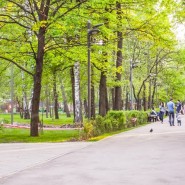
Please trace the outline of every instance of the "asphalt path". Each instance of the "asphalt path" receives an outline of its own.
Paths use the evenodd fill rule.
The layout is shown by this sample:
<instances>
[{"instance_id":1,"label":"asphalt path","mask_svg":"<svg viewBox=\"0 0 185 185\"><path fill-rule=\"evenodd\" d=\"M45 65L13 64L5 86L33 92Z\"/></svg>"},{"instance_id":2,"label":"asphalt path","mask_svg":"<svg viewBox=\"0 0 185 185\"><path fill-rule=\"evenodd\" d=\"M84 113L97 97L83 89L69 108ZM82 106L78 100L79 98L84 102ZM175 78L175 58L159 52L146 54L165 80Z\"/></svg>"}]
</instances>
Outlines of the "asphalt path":
<instances>
[{"instance_id":1,"label":"asphalt path","mask_svg":"<svg viewBox=\"0 0 185 185\"><path fill-rule=\"evenodd\" d=\"M122 133L113 136L97 142L78 142L54 143L20 144L22 143L12 144L0 144L0 185L185 185L185 179L185 117L183 115L182 126L169 126L167 119L166 119L164 124L157 122ZM153 132L149 132L152 127Z\"/></svg>"}]
</instances>

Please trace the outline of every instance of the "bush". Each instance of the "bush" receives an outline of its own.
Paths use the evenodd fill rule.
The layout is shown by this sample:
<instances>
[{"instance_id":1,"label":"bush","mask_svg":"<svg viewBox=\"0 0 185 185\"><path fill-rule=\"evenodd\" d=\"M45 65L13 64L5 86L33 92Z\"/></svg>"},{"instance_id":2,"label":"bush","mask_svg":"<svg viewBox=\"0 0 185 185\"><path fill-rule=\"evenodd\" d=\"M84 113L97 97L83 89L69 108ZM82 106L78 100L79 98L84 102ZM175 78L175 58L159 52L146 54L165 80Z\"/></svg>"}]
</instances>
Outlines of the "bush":
<instances>
[{"instance_id":1,"label":"bush","mask_svg":"<svg viewBox=\"0 0 185 185\"><path fill-rule=\"evenodd\" d=\"M146 124L147 122L147 112L143 111L139 111L134 110L130 111L109 111L105 117L100 116L98 115L95 120L92 120L84 124L83 138L85 139L89 139L91 137L96 136L113 131L116 131L121 130L125 128L132 127L143 124Z\"/></svg>"},{"instance_id":2,"label":"bush","mask_svg":"<svg viewBox=\"0 0 185 185\"><path fill-rule=\"evenodd\" d=\"M119 130L125 128L126 121L125 112L123 111L109 111L106 117L106 119L110 119L112 124L112 130Z\"/></svg>"},{"instance_id":3,"label":"bush","mask_svg":"<svg viewBox=\"0 0 185 185\"><path fill-rule=\"evenodd\" d=\"M106 132L111 132L113 130L112 121L111 120L107 118L107 119L104 120L104 123Z\"/></svg>"},{"instance_id":4,"label":"bush","mask_svg":"<svg viewBox=\"0 0 185 185\"><path fill-rule=\"evenodd\" d=\"M87 140L88 139L94 136L93 131L94 133L94 130L92 122L91 121L84 124L84 126L82 136L82 138Z\"/></svg>"}]
</instances>

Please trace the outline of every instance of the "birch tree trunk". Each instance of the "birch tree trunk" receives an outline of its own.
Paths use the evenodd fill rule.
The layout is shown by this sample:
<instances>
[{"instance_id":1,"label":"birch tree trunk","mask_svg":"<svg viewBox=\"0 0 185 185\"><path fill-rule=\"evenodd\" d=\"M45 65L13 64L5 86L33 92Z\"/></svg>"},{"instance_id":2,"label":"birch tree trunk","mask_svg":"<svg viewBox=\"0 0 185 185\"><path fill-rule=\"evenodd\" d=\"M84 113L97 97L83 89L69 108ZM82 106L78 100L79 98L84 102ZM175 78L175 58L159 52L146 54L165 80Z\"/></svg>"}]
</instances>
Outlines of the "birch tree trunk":
<instances>
[{"instance_id":1,"label":"birch tree trunk","mask_svg":"<svg viewBox=\"0 0 185 185\"><path fill-rule=\"evenodd\" d=\"M60 85L61 89L63 102L64 106L64 110L66 113L67 117L71 117L69 109L67 102L66 94L65 91L63 83L61 78L60 77L60 81L61 87Z\"/></svg>"},{"instance_id":2,"label":"birch tree trunk","mask_svg":"<svg viewBox=\"0 0 185 185\"><path fill-rule=\"evenodd\" d=\"M72 93L73 107L74 123L75 121L75 95L74 82L75 84L74 80L75 82L74 77L74 67L71 67L70 71L71 77L71 81Z\"/></svg>"},{"instance_id":3,"label":"birch tree trunk","mask_svg":"<svg viewBox=\"0 0 185 185\"><path fill-rule=\"evenodd\" d=\"M56 72L55 70L53 75L54 75L53 85L53 89L54 103L54 107L55 119L59 119L58 108L58 95L56 85Z\"/></svg>"},{"instance_id":4,"label":"birch tree trunk","mask_svg":"<svg viewBox=\"0 0 185 185\"><path fill-rule=\"evenodd\" d=\"M29 105L27 97L27 91L26 93L27 90L25 82L25 76L23 70L21 73L23 84L22 88L23 96L23 108L22 106L23 110L23 115L24 119L30 119Z\"/></svg>"},{"instance_id":5,"label":"birch tree trunk","mask_svg":"<svg viewBox=\"0 0 185 185\"><path fill-rule=\"evenodd\" d=\"M74 85L75 97L74 95L75 99L75 124L80 125L82 125L82 111L80 97L80 79L79 66L79 62L76 62L74 66Z\"/></svg>"}]
</instances>

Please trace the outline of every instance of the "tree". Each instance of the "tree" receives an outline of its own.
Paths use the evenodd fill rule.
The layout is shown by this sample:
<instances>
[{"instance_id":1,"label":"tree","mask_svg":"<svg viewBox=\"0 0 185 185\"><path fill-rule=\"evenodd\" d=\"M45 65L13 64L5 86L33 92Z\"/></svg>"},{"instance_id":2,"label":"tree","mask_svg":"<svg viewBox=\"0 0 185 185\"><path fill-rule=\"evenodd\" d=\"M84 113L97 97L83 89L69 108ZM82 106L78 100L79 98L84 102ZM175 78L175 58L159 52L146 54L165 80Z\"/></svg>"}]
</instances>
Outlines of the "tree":
<instances>
[{"instance_id":1,"label":"tree","mask_svg":"<svg viewBox=\"0 0 185 185\"><path fill-rule=\"evenodd\" d=\"M15 55L10 57L6 54L0 56L0 58L9 61L13 63L18 67L33 76L34 81L33 90L32 104L31 111L31 123L30 136L38 136L39 112L39 107L41 88L41 84L45 53L48 52L54 48L56 49L57 44L54 43L54 33L52 36L52 28L55 27L57 21L62 19L70 12L77 8L82 4L86 2L86 0L83 0L79 2L69 3L65 3L56 1L48 0L41 0L40 2L33 0L34 1L12 0L8 0L3 4L4 8L0 16L0 22L4 23L4 27L8 27L10 30L10 25L14 24L17 27L12 27L10 31L19 36L16 38L12 36L8 38L7 35L4 40L8 43L16 42L17 45L21 45L28 46L23 48L25 56L24 60L30 58L31 58L34 63L34 72L32 73L28 70L23 68L20 64L21 62L19 57L20 53L15 51ZM23 60L23 57L20 58Z\"/></svg>"}]
</instances>

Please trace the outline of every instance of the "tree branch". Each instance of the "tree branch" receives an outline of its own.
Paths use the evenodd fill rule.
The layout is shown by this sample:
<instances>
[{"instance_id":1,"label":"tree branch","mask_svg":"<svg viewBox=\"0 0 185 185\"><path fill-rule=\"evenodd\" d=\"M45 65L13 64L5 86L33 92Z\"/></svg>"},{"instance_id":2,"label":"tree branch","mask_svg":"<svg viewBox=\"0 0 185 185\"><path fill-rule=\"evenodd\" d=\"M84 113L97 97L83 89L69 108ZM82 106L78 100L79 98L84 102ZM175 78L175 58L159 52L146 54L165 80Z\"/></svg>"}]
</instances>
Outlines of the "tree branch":
<instances>
[{"instance_id":1,"label":"tree branch","mask_svg":"<svg viewBox=\"0 0 185 185\"><path fill-rule=\"evenodd\" d=\"M0 59L2 59L8 61L12 63L22 70L29 74L29 75L33 76L33 74L21 66L11 59L1 56L0 55Z\"/></svg>"}]
</instances>

